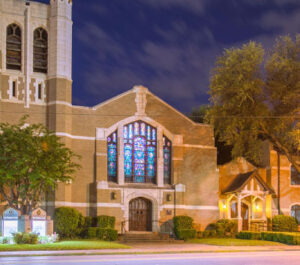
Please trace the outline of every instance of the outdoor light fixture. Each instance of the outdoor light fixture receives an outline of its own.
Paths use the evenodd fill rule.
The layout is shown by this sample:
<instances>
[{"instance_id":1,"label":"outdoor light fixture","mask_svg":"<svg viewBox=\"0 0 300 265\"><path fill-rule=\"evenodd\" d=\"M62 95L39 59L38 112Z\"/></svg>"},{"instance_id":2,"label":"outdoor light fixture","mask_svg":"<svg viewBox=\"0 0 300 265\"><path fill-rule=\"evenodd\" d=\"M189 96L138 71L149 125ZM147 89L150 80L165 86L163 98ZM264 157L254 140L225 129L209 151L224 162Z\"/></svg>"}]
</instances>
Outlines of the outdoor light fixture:
<instances>
[{"instance_id":1,"label":"outdoor light fixture","mask_svg":"<svg viewBox=\"0 0 300 265\"><path fill-rule=\"evenodd\" d=\"M223 209L226 209L226 204L223 204Z\"/></svg>"},{"instance_id":2,"label":"outdoor light fixture","mask_svg":"<svg viewBox=\"0 0 300 265\"><path fill-rule=\"evenodd\" d=\"M256 204L255 209L258 210L259 210L259 205Z\"/></svg>"}]
</instances>

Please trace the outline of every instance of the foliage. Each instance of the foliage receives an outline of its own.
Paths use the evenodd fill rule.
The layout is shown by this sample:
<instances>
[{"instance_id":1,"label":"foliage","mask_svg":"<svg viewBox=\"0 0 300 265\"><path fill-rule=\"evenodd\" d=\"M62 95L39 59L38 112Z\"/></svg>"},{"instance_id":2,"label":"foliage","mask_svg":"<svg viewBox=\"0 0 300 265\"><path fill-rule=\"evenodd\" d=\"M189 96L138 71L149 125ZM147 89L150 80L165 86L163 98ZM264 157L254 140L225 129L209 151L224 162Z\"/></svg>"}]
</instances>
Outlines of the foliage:
<instances>
[{"instance_id":1,"label":"foliage","mask_svg":"<svg viewBox=\"0 0 300 265\"><path fill-rule=\"evenodd\" d=\"M266 55L261 45L252 42L239 48L226 49L222 56L218 58L215 69L213 71L210 86L210 91L212 107L208 112L206 118L214 125L216 134L220 141L233 146L232 153L233 157L243 156L250 161L257 165L262 165L262 150L266 139L270 142L276 150L285 155L300 173L300 163L295 157L300 153L300 142L299 117L300 87L300 35L297 35L295 42L289 37L282 37L277 40L272 51Z\"/></svg>"},{"instance_id":2,"label":"foliage","mask_svg":"<svg viewBox=\"0 0 300 265\"><path fill-rule=\"evenodd\" d=\"M118 237L118 234L117 230L109 228L98 228L96 234L98 239L106 241L116 241Z\"/></svg>"},{"instance_id":3,"label":"foliage","mask_svg":"<svg viewBox=\"0 0 300 265\"><path fill-rule=\"evenodd\" d=\"M79 228L80 224L81 224L82 216L78 211L72 208L66 207L59 207L61 208L56 208L54 212L54 227L55 231L59 234L61 238L73 238L77 236L79 232L81 232Z\"/></svg>"},{"instance_id":4,"label":"foliage","mask_svg":"<svg viewBox=\"0 0 300 265\"><path fill-rule=\"evenodd\" d=\"M38 242L38 235L33 233L15 233L13 237L16 244L37 244Z\"/></svg>"},{"instance_id":5,"label":"foliage","mask_svg":"<svg viewBox=\"0 0 300 265\"><path fill-rule=\"evenodd\" d=\"M97 216L97 226L101 228L109 228L113 229L115 226L115 218L116 217L112 216L100 215L102 216Z\"/></svg>"},{"instance_id":6,"label":"foliage","mask_svg":"<svg viewBox=\"0 0 300 265\"><path fill-rule=\"evenodd\" d=\"M182 229L192 229L193 227L193 219L191 217L187 216L175 216L173 219L174 224L174 228L175 230Z\"/></svg>"},{"instance_id":7,"label":"foliage","mask_svg":"<svg viewBox=\"0 0 300 265\"><path fill-rule=\"evenodd\" d=\"M10 238L8 237L0 237L0 244L9 244L10 240Z\"/></svg>"},{"instance_id":8,"label":"foliage","mask_svg":"<svg viewBox=\"0 0 300 265\"><path fill-rule=\"evenodd\" d=\"M221 219L216 222L216 233L218 237L234 237L237 232L238 228L237 222L232 220L225 219Z\"/></svg>"},{"instance_id":9,"label":"foliage","mask_svg":"<svg viewBox=\"0 0 300 265\"><path fill-rule=\"evenodd\" d=\"M298 230L298 226L297 221L294 217L282 215L278 215L274 217L273 216L272 223L273 231L282 231L291 232L295 232Z\"/></svg>"},{"instance_id":10,"label":"foliage","mask_svg":"<svg viewBox=\"0 0 300 265\"><path fill-rule=\"evenodd\" d=\"M243 231L242 231L237 234L237 238L242 239L258 240L261 240L261 233L259 232Z\"/></svg>"},{"instance_id":11,"label":"foliage","mask_svg":"<svg viewBox=\"0 0 300 265\"><path fill-rule=\"evenodd\" d=\"M85 237L86 237L90 239L92 238L96 238L97 234L97 231L98 227L89 227L86 229L86 233Z\"/></svg>"},{"instance_id":12,"label":"foliage","mask_svg":"<svg viewBox=\"0 0 300 265\"><path fill-rule=\"evenodd\" d=\"M188 116L189 118L195 122L200 123L205 123L206 120L205 119L206 114L210 107L209 105L201 105L197 108L193 108L191 113Z\"/></svg>"},{"instance_id":13,"label":"foliage","mask_svg":"<svg viewBox=\"0 0 300 265\"><path fill-rule=\"evenodd\" d=\"M58 241L59 239L58 234L54 234L50 236L49 235L45 236L39 236L38 239L38 243L41 244L45 244L54 243Z\"/></svg>"},{"instance_id":14,"label":"foliage","mask_svg":"<svg viewBox=\"0 0 300 265\"><path fill-rule=\"evenodd\" d=\"M196 237L196 230L194 229L179 229L176 234L177 238L181 240L185 240L192 239Z\"/></svg>"},{"instance_id":15,"label":"foliage","mask_svg":"<svg viewBox=\"0 0 300 265\"><path fill-rule=\"evenodd\" d=\"M67 182L71 180L73 174L80 166L72 160L78 157L70 149L65 146L55 134L51 132L42 124L33 124L27 125L26 122L27 117L25 116L15 125L4 123L0 123L0 147L0 193L5 202L11 207L22 211L23 214L30 214L33 209L36 208L41 201L43 195L46 192L55 188L58 182Z\"/></svg>"}]
</instances>

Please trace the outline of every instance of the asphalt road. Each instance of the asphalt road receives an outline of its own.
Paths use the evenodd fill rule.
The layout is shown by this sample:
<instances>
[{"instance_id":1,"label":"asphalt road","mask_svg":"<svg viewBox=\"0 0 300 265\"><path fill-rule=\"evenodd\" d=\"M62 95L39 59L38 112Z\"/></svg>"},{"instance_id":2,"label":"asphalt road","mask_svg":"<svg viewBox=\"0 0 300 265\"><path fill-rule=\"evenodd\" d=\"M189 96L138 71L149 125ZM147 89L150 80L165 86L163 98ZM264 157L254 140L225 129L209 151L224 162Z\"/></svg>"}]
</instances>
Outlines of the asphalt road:
<instances>
[{"instance_id":1,"label":"asphalt road","mask_svg":"<svg viewBox=\"0 0 300 265\"><path fill-rule=\"evenodd\" d=\"M172 264L173 265L270 265L300 265L300 251L286 251L284 252L268 252L224 253L212 253L190 254L169 254L135 255L83 256L63 256L41 257L20 257L0 258L0 265L17 264L15 265L22 264L55 265L66 265L70 264L91 265L99 264L104 265L164 265Z\"/></svg>"}]
</instances>

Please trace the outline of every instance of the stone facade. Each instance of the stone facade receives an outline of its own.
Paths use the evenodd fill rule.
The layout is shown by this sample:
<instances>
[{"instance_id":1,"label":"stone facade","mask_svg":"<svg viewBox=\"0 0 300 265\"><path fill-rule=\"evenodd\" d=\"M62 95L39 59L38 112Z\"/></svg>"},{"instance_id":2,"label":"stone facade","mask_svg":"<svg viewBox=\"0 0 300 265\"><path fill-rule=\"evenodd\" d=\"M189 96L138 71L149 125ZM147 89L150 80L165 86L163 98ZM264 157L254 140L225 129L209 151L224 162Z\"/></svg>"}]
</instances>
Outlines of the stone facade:
<instances>
[{"instance_id":1,"label":"stone facade","mask_svg":"<svg viewBox=\"0 0 300 265\"><path fill-rule=\"evenodd\" d=\"M216 160L216 149L214 145L213 129L207 125L195 123L153 94L144 86L136 86L132 89L94 107L72 106L72 57L72 0L51 0L49 5L33 2L27 5L21 0L0 0L0 122L16 123L23 115L29 114L28 123L43 123L62 138L63 142L82 158L80 162L83 167L77 172L73 182L66 184L59 183L55 193L46 200L43 207L51 216L55 207L66 206L77 208L82 214L92 216L103 215L112 215L116 217L116 225L118 230L128 231L130 219L129 204L133 199L142 197L151 202L151 211L152 231L160 231L162 226L176 215L186 214L193 217L197 225L203 229L210 223L216 221L219 216L218 200L219 182ZM134 121L142 121L157 129L157 144L156 177L155 184L145 183L125 183L124 178L124 149L123 126ZM14 22L22 29L22 63L21 70L6 69L6 28ZM48 73L33 72L33 32L37 27L41 27L48 32ZM118 131L118 174L116 183L108 181L107 162L107 137L114 131ZM171 184L164 184L163 157L163 135L172 142L171 177ZM42 97L38 97L38 88L41 88ZM17 95L13 96L13 85Z\"/></svg>"}]
</instances>

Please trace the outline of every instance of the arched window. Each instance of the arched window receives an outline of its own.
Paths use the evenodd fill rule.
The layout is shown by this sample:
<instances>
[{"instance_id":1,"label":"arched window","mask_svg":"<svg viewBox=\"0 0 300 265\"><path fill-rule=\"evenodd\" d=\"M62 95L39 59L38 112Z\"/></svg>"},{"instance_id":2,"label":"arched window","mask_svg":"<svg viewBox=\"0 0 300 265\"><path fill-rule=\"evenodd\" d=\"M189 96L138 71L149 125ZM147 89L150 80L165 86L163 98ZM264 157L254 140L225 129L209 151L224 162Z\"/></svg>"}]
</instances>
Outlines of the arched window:
<instances>
[{"instance_id":1,"label":"arched window","mask_svg":"<svg viewBox=\"0 0 300 265\"><path fill-rule=\"evenodd\" d=\"M291 208L291 216L296 218L298 222L299 225L300 221L300 205L293 205Z\"/></svg>"},{"instance_id":2,"label":"arched window","mask_svg":"<svg viewBox=\"0 0 300 265\"><path fill-rule=\"evenodd\" d=\"M34 72L47 73L48 69L48 35L47 31L42 28L37 28L34 32L33 53L33 70Z\"/></svg>"},{"instance_id":3,"label":"arched window","mask_svg":"<svg viewBox=\"0 0 300 265\"><path fill-rule=\"evenodd\" d=\"M21 65L22 45L22 39L21 30L19 26L15 24L10 24L7 28L6 49L6 68L9 69L17 70L21 70Z\"/></svg>"},{"instance_id":4,"label":"arched window","mask_svg":"<svg viewBox=\"0 0 300 265\"><path fill-rule=\"evenodd\" d=\"M170 140L167 137L163 136L163 147L164 173L164 184L171 184L171 160L172 144Z\"/></svg>"},{"instance_id":5,"label":"arched window","mask_svg":"<svg viewBox=\"0 0 300 265\"><path fill-rule=\"evenodd\" d=\"M137 121L133 123L128 124L123 127L124 144L124 166L125 182L130 183L155 183L156 176L157 138L157 130L153 127L141 121Z\"/></svg>"},{"instance_id":6,"label":"arched window","mask_svg":"<svg viewBox=\"0 0 300 265\"><path fill-rule=\"evenodd\" d=\"M107 156L108 164L107 162L108 168L108 180L110 181L117 182L117 168L118 170L117 161L117 132L113 132L110 136L107 137L107 148L108 152Z\"/></svg>"}]
</instances>

